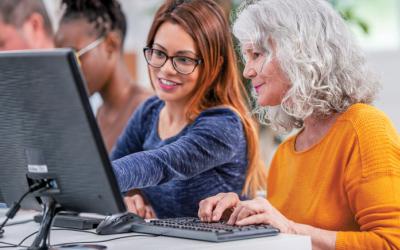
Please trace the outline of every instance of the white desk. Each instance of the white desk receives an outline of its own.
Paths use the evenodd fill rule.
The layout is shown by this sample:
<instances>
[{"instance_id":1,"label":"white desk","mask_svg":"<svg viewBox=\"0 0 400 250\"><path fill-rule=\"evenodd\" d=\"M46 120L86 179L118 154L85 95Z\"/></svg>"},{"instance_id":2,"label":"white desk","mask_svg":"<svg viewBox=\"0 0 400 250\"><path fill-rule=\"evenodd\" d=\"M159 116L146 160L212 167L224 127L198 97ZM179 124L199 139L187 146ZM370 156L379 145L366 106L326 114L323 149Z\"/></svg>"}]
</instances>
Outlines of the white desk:
<instances>
[{"instance_id":1,"label":"white desk","mask_svg":"<svg viewBox=\"0 0 400 250\"><path fill-rule=\"evenodd\" d=\"M285 234L281 234L277 236L235 241L223 243L214 243L161 236L154 237L148 236L135 236L139 234L135 233L103 236L81 232L71 231L60 231L52 230L50 238L52 244L82 241L86 242L93 241L97 241L111 239L123 236L133 236L132 238L117 239L113 241L96 244L106 245L110 249L124 250L125 249L134 250L138 249L143 250L152 250L156 249L171 250L195 249L226 250L241 249L256 250L260 249L267 250L271 249L298 250L311 250L311 239L307 236L302 236ZM34 222L27 222L29 223L6 226L4 236L0 241L17 244L25 237L34 232L39 228L38 224ZM33 213L24 212L15 217L10 223L33 218ZM30 245L34 237L27 240L23 245ZM3 216L0 220L1 223L4 218Z\"/></svg>"}]
</instances>

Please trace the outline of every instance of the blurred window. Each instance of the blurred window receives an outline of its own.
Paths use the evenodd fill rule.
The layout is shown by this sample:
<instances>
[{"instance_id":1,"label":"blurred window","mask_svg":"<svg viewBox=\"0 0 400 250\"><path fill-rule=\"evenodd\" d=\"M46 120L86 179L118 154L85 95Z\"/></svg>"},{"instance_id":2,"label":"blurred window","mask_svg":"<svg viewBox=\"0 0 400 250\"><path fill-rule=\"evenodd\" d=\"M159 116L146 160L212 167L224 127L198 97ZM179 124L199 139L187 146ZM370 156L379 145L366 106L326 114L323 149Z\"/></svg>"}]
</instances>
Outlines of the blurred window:
<instances>
[{"instance_id":1,"label":"blurred window","mask_svg":"<svg viewBox=\"0 0 400 250\"><path fill-rule=\"evenodd\" d=\"M337 7L337 8L341 10L350 8L353 12L354 20L350 21L352 29L356 35L362 47L368 50L392 50L400 48L400 1L396 0L331 0ZM357 24L358 20L364 22L368 28L368 33L365 33L359 24Z\"/></svg>"}]
</instances>

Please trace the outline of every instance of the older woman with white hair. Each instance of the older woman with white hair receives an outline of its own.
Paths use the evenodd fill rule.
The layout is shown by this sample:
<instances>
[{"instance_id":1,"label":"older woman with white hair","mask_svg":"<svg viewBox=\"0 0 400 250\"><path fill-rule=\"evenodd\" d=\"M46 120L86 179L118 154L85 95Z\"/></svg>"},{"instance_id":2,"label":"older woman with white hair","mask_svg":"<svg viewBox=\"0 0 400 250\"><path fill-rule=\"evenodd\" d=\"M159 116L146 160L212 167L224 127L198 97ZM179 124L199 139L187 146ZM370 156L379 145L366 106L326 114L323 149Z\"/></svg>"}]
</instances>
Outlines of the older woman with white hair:
<instances>
[{"instance_id":1,"label":"older woman with white hair","mask_svg":"<svg viewBox=\"0 0 400 250\"><path fill-rule=\"evenodd\" d=\"M387 116L371 105L379 89L379 83L369 70L363 57L344 21L325 0L261 0L247 2L240 11L233 27L234 34L240 42L246 64L243 75L252 82L259 107L256 110L262 120L278 130L288 132L296 128L301 129L279 146L272 161L268 181L267 199L261 198L240 202L238 195L231 193L221 193L200 202L199 217L205 221L218 221L225 210L232 211L227 223L241 225L266 223L279 228L281 232L307 235L311 236L313 249L400 249L400 139L398 133Z\"/></svg>"}]
</instances>

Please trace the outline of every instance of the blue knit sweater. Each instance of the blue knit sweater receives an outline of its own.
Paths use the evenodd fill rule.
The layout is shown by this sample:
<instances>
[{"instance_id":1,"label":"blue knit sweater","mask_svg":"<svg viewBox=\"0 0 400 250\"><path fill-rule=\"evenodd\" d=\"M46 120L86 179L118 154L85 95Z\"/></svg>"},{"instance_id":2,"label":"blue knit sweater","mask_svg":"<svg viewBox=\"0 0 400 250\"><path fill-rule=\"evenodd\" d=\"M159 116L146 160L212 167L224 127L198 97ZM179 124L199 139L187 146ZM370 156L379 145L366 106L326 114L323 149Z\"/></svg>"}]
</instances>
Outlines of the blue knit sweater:
<instances>
[{"instance_id":1,"label":"blue knit sweater","mask_svg":"<svg viewBox=\"0 0 400 250\"><path fill-rule=\"evenodd\" d=\"M188 125L178 134L162 141L158 134L158 128L159 114L165 103L156 97L152 97L142 104L134 114L119 139L111 155L113 168L121 191L125 192L135 188L140 189L153 208L158 218L197 216L198 206L199 201L205 198L221 192L233 192L240 193L244 183L247 166L247 144L242 124L240 119L235 112L227 108L213 108L203 111L192 123Z\"/></svg>"}]
</instances>

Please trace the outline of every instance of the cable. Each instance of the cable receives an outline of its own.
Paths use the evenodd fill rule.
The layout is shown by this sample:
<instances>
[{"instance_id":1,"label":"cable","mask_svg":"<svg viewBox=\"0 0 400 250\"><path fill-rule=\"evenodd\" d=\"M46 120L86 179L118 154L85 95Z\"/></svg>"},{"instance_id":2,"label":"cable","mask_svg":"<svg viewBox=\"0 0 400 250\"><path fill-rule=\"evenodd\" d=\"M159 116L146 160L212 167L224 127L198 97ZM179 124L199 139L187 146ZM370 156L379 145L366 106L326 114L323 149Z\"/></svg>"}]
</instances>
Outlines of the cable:
<instances>
[{"instance_id":1,"label":"cable","mask_svg":"<svg viewBox=\"0 0 400 250\"><path fill-rule=\"evenodd\" d=\"M0 243L8 245L9 246L0 246L0 248L15 247L24 247L28 248L30 246L23 246L22 244L28 239L34 235L38 233L38 231L36 231L32 233L23 238L18 244L11 243L5 242L0 242Z\"/></svg>"},{"instance_id":2,"label":"cable","mask_svg":"<svg viewBox=\"0 0 400 250\"><path fill-rule=\"evenodd\" d=\"M27 248L30 246L23 245L19 245L5 242L0 242L0 244L4 244L7 246L0 246L0 249L6 248L10 249L8 248L16 248L20 247Z\"/></svg>"},{"instance_id":3,"label":"cable","mask_svg":"<svg viewBox=\"0 0 400 250\"><path fill-rule=\"evenodd\" d=\"M58 229L58 228L56 229L51 229L51 231L74 231L88 233L97 235L96 233L88 231L83 230L71 229L60 229L62 228ZM38 233L38 231L35 231L24 238L16 245L19 246L20 246L27 240L31 237ZM48 241L50 238L51 237L48 237ZM7 244L11 244L13 243L9 243Z\"/></svg>"},{"instance_id":4,"label":"cable","mask_svg":"<svg viewBox=\"0 0 400 250\"><path fill-rule=\"evenodd\" d=\"M95 235L99 235L97 233L90 231L78 229L68 228L54 228L56 229L52 229L52 231L73 231L86 233Z\"/></svg>"},{"instance_id":5,"label":"cable","mask_svg":"<svg viewBox=\"0 0 400 250\"><path fill-rule=\"evenodd\" d=\"M0 248L16 247L19 247L15 244L14 244L6 242L0 241L0 244L8 245L6 246L0 246Z\"/></svg>"},{"instance_id":6,"label":"cable","mask_svg":"<svg viewBox=\"0 0 400 250\"><path fill-rule=\"evenodd\" d=\"M140 234L136 234L134 235L122 236L108 239L104 240L93 241L81 242L68 242L55 244L53 245L49 244L49 246L61 246L75 244L85 244L100 243L112 241L120 239L136 237L141 237L139 236L148 237L155 237L159 235ZM76 229L67 229L59 228L57 229L52 229L52 231L71 231L82 232L92 234L98 236L98 234L94 232Z\"/></svg>"},{"instance_id":7,"label":"cable","mask_svg":"<svg viewBox=\"0 0 400 250\"><path fill-rule=\"evenodd\" d=\"M17 246L19 247L22 246L23 243L28 239L34 235L35 235L40 231L36 231L32 233L27 236L20 241Z\"/></svg>"},{"instance_id":8,"label":"cable","mask_svg":"<svg viewBox=\"0 0 400 250\"><path fill-rule=\"evenodd\" d=\"M9 219L13 218L20 208L20 204L25 197L32 191L30 190L29 190L23 194L17 203L14 203L12 207L8 210L6 214L6 218L0 226L0 232L1 238L4 232L4 229L3 229Z\"/></svg>"},{"instance_id":9,"label":"cable","mask_svg":"<svg viewBox=\"0 0 400 250\"><path fill-rule=\"evenodd\" d=\"M23 246L22 244L28 239L34 235L38 233L38 231L35 231L24 238L17 244L5 242L0 242L0 243L8 245L9 246L0 246L0 248L15 247L27 247L27 248L30 246Z\"/></svg>"},{"instance_id":10,"label":"cable","mask_svg":"<svg viewBox=\"0 0 400 250\"><path fill-rule=\"evenodd\" d=\"M124 236L112 238L110 239L93 241L71 242L62 243L51 245L54 246L62 246L74 244L86 244L101 243L108 242L121 239L137 237L157 237L160 235L142 234L136 234L134 235Z\"/></svg>"},{"instance_id":11,"label":"cable","mask_svg":"<svg viewBox=\"0 0 400 250\"><path fill-rule=\"evenodd\" d=\"M32 219L25 219L27 220L23 220L14 222L7 223L4 227L7 227L16 225L25 224L30 222L34 222L34 220Z\"/></svg>"},{"instance_id":12,"label":"cable","mask_svg":"<svg viewBox=\"0 0 400 250\"><path fill-rule=\"evenodd\" d=\"M39 183L35 183L29 187L29 190L24 193L16 203L14 202L13 206L8 210L6 214L6 218L0 226L0 238L3 236L4 232L4 227L8 221L10 219L14 218L14 217L19 210L21 206L21 202L25 199L26 196L31 193L39 190L43 188L47 189L47 182L37 182Z\"/></svg>"},{"instance_id":13,"label":"cable","mask_svg":"<svg viewBox=\"0 0 400 250\"><path fill-rule=\"evenodd\" d=\"M75 229L63 229L59 228L61 229L52 229L49 231L74 231L88 233L97 235L96 233L88 231ZM23 243L24 242L31 237L38 233L38 231L36 231L32 233L27 236L22 240L20 242L17 246L21 246ZM50 247L50 235L49 233L48 242L49 240L48 244ZM9 242L8 244L10 244Z\"/></svg>"},{"instance_id":14,"label":"cable","mask_svg":"<svg viewBox=\"0 0 400 250\"><path fill-rule=\"evenodd\" d=\"M81 242L68 242L60 243L52 245L50 246L62 246L74 244L85 244L102 243L116 240L120 239L138 237L142 236L143 237L157 237L160 235L142 234L136 234L134 235L122 236L108 239L104 240L93 241ZM38 231L36 231L24 237L18 244L17 244L5 242L0 242L2 244L8 245L6 246L0 246L0 249L4 248L15 247L29 247L27 246L23 246L22 244L31 237L38 233ZM90 231L89 231L74 229L63 229L59 228L61 229L52 229L52 231L74 231L92 234L95 235L99 235L95 233Z\"/></svg>"}]
</instances>

